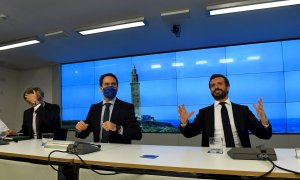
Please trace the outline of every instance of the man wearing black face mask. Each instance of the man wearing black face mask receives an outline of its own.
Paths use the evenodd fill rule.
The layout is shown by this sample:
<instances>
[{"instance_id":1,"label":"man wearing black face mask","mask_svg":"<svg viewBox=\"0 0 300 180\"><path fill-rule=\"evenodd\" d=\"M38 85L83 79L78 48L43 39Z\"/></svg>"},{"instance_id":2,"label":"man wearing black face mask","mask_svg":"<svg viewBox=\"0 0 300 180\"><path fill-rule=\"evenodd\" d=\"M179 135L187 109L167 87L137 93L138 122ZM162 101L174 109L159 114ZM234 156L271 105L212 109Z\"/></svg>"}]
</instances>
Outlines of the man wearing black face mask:
<instances>
[{"instance_id":1,"label":"man wearing black face mask","mask_svg":"<svg viewBox=\"0 0 300 180\"><path fill-rule=\"evenodd\" d=\"M92 132L94 136L94 142L99 142L108 143L119 143L130 144L132 140L140 140L142 137L141 129L137 120L136 119L134 111L134 107L132 104L119 100L116 96L118 89L118 80L116 76L112 73L108 73L100 76L100 90L103 94L104 98L102 102L95 104L93 104L90 108L86 121L81 121L77 123L76 127L76 137L85 138Z\"/></svg>"},{"instance_id":2,"label":"man wearing black face mask","mask_svg":"<svg viewBox=\"0 0 300 180\"><path fill-rule=\"evenodd\" d=\"M257 115L260 120L260 123L247 106L236 104L231 102L228 97L230 86L228 79L224 76L220 74L214 74L210 77L209 86L211 93L215 100L214 104L199 110L199 112L193 122L189 123L188 119L194 114L194 111L188 113L184 105L178 106L178 109L180 121L180 129L183 135L188 138L196 136L202 132L202 146L208 147L209 143L209 137L225 138L226 147L251 147L249 136L249 131L251 132L259 138L264 139L270 139L272 135L272 128L265 114L262 99L260 98L257 104L253 105L256 110Z\"/></svg>"}]
</instances>

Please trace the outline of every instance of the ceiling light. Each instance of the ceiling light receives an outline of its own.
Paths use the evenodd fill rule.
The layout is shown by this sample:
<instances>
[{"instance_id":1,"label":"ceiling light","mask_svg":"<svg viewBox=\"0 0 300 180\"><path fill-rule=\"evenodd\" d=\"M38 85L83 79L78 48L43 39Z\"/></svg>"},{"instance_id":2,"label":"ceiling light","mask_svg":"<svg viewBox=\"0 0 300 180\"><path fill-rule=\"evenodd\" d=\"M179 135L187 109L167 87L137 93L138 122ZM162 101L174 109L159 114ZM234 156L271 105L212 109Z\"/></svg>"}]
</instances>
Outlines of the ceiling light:
<instances>
[{"instance_id":1,"label":"ceiling light","mask_svg":"<svg viewBox=\"0 0 300 180\"><path fill-rule=\"evenodd\" d=\"M64 32L66 31L61 30L59 31L53 32L45 34L43 35L46 37L50 39L51 39L55 40L64 38L68 37L68 33Z\"/></svg>"},{"instance_id":2,"label":"ceiling light","mask_svg":"<svg viewBox=\"0 0 300 180\"><path fill-rule=\"evenodd\" d=\"M210 15L216 15L232 13L239 12L255 10L271 8L287 6L294 5L298 5L300 4L300 0L282 0L278 1L270 0L251 0L249 1L245 1L229 3L216 5L208 6L207 9L208 10Z\"/></svg>"},{"instance_id":3,"label":"ceiling light","mask_svg":"<svg viewBox=\"0 0 300 180\"><path fill-rule=\"evenodd\" d=\"M251 56L247 57L247 60L252 61L260 60L260 56Z\"/></svg>"},{"instance_id":4,"label":"ceiling light","mask_svg":"<svg viewBox=\"0 0 300 180\"><path fill-rule=\"evenodd\" d=\"M184 63L180 62L176 62L178 63L172 63L172 66L175 67L180 67L184 66Z\"/></svg>"},{"instance_id":5,"label":"ceiling light","mask_svg":"<svg viewBox=\"0 0 300 180\"><path fill-rule=\"evenodd\" d=\"M30 39L32 40L26 40L25 42L25 40L17 42L12 43L8 43L4 45L0 45L0 50L4 50L20 47L30 45L40 43L40 41L35 39Z\"/></svg>"},{"instance_id":6,"label":"ceiling light","mask_svg":"<svg viewBox=\"0 0 300 180\"><path fill-rule=\"evenodd\" d=\"M161 68L161 64L152 64L151 67L151 69L160 69Z\"/></svg>"},{"instance_id":7,"label":"ceiling light","mask_svg":"<svg viewBox=\"0 0 300 180\"><path fill-rule=\"evenodd\" d=\"M194 63L197 65L205 64L209 63L205 60L199 60Z\"/></svg>"},{"instance_id":8,"label":"ceiling light","mask_svg":"<svg viewBox=\"0 0 300 180\"><path fill-rule=\"evenodd\" d=\"M180 19L189 18L190 15L189 14L190 10L189 12L189 9L183 9L174 11L161 12L161 16L164 21L169 21L173 22L174 21L178 21Z\"/></svg>"},{"instance_id":9,"label":"ceiling light","mask_svg":"<svg viewBox=\"0 0 300 180\"><path fill-rule=\"evenodd\" d=\"M104 32L117 30L131 28L136 27L145 26L144 17L140 17L142 18L138 18L132 19L119 21L105 24L100 25L87 28L81 29L78 30L79 33L83 35L87 35L96 33L100 33Z\"/></svg>"},{"instance_id":10,"label":"ceiling light","mask_svg":"<svg viewBox=\"0 0 300 180\"><path fill-rule=\"evenodd\" d=\"M224 58L226 59L221 59L218 61L222 64L229 63L233 63L234 61L234 59L232 58Z\"/></svg>"}]
</instances>

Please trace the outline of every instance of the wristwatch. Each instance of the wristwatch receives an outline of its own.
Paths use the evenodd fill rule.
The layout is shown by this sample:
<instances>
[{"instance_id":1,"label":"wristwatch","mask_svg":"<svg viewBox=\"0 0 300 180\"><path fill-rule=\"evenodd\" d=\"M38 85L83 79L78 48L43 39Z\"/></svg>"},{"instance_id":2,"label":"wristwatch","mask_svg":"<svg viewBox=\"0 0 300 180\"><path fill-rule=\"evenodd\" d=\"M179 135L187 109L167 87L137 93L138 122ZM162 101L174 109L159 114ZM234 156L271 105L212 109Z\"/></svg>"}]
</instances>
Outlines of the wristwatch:
<instances>
[{"instance_id":1,"label":"wristwatch","mask_svg":"<svg viewBox=\"0 0 300 180\"><path fill-rule=\"evenodd\" d=\"M116 126L116 131L119 132L121 128L121 126L117 125Z\"/></svg>"}]
</instances>

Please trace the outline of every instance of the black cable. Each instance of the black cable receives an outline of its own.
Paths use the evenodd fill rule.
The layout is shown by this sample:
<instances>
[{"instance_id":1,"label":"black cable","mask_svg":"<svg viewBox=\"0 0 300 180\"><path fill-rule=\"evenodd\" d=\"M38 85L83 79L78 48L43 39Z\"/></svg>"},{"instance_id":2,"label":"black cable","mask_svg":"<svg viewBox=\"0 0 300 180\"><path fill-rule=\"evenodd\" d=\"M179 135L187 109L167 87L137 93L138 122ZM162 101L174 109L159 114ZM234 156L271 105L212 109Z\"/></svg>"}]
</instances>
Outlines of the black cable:
<instances>
[{"instance_id":1,"label":"black cable","mask_svg":"<svg viewBox=\"0 0 300 180\"><path fill-rule=\"evenodd\" d=\"M67 153L67 151L55 150L53 150L53 151L49 153L48 158L48 163L52 169L56 170L55 171L63 173L64 172L60 170L55 168L53 165L52 163L51 165L51 154L53 154L55 152Z\"/></svg>"},{"instance_id":2,"label":"black cable","mask_svg":"<svg viewBox=\"0 0 300 180\"><path fill-rule=\"evenodd\" d=\"M247 177L242 179L245 179L247 180L252 179L259 179L266 176L272 172L274 170L275 166L272 162L271 165L272 163L272 168L270 170L263 174L259 176L253 177Z\"/></svg>"},{"instance_id":3,"label":"black cable","mask_svg":"<svg viewBox=\"0 0 300 180\"><path fill-rule=\"evenodd\" d=\"M86 162L76 153L74 153L80 160L84 166L91 170L95 173L101 175L115 175L120 173L115 172L111 173L102 173L98 172L91 167L91 165L86 164Z\"/></svg>"},{"instance_id":4,"label":"black cable","mask_svg":"<svg viewBox=\"0 0 300 180\"><path fill-rule=\"evenodd\" d=\"M91 167L90 165L86 164L84 160L76 153L72 152L72 154L74 154L78 157L85 167L86 167L96 173L100 175L113 175L120 174L116 172L110 173L102 173L98 172ZM54 150L50 152L48 156L48 163L52 169L58 172L62 172L60 173L66 172L55 168L51 162L51 155L56 152L67 153L68 153L68 151Z\"/></svg>"},{"instance_id":5,"label":"black cable","mask_svg":"<svg viewBox=\"0 0 300 180\"><path fill-rule=\"evenodd\" d=\"M272 165L272 167L269 171L262 175L257 177L243 178L246 179L258 179L264 177L272 172L274 169L276 167L280 169L288 172L293 173L297 175L299 175L300 173L300 172L295 171L281 167L277 165L271 160L269 158L265 159L268 160Z\"/></svg>"},{"instance_id":6,"label":"black cable","mask_svg":"<svg viewBox=\"0 0 300 180\"><path fill-rule=\"evenodd\" d=\"M284 168L277 165L275 163L269 159L267 160L270 162L276 167L282 170L293 173L299 175L300 173L300 172L295 171Z\"/></svg>"}]
</instances>

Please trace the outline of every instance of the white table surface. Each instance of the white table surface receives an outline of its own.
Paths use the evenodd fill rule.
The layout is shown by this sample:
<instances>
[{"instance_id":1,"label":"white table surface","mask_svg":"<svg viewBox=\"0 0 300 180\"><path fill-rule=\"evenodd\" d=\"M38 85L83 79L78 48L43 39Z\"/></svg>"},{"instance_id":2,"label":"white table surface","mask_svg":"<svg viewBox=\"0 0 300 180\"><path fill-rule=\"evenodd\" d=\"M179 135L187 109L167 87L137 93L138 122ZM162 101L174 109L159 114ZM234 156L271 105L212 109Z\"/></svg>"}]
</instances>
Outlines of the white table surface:
<instances>
[{"instance_id":1,"label":"white table surface","mask_svg":"<svg viewBox=\"0 0 300 180\"><path fill-rule=\"evenodd\" d=\"M196 173L212 174L233 175L249 175L258 176L271 169L272 166L270 162L257 160L235 160L230 158L227 154L227 148L225 153L221 154L215 154L207 153L208 148L198 147L172 146L141 145L140 145L125 145L110 149L80 156L87 162L85 163L102 166L107 166L131 168L145 169ZM300 159L296 158L294 149L275 149L278 160L274 162L279 166L296 171L300 171ZM300 178L299 176L275 168L270 177L281 177ZM141 158L142 155L158 155L158 157L154 159ZM75 159L74 163L80 163L80 161ZM104 143L102 147L107 146Z\"/></svg>"},{"instance_id":2,"label":"white table surface","mask_svg":"<svg viewBox=\"0 0 300 180\"><path fill-rule=\"evenodd\" d=\"M88 154L81 156L87 164L102 166L106 166L126 168L130 168L145 169L167 171L197 173L210 174L233 175L250 175L257 176L266 172L272 167L270 162L255 160L235 160L230 158L227 154L227 148L223 154L215 154L207 153L208 148L198 147L176 146L139 145L111 144L102 144L101 151ZM42 160L47 160L48 155L53 149L44 148L41 144L41 140L27 140L23 141L19 141L18 143L12 142L8 145L0 145L0 155L9 157L24 158ZM275 149L278 160L274 162L279 166L296 171L300 171L300 159L296 158L294 149ZM81 164L81 162L74 154L60 153L53 153L51 160L58 162L68 162ZM270 177L277 177L300 178L299 176L275 168ZM154 159L141 158L142 155L157 155L158 157Z\"/></svg>"}]
</instances>

